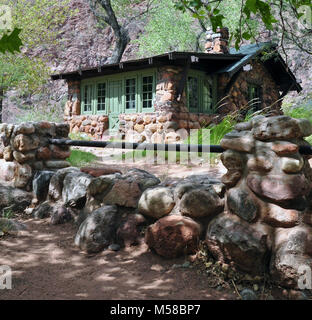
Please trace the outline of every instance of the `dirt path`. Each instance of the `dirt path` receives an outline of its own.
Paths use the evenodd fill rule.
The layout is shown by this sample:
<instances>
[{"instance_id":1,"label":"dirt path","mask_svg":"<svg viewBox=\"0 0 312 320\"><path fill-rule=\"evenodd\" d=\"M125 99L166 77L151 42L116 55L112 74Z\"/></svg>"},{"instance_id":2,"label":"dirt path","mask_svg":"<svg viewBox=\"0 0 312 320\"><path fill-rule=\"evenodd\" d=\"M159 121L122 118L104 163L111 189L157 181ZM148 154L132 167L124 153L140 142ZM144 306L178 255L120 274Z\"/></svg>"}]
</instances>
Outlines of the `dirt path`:
<instances>
[{"instance_id":1,"label":"dirt path","mask_svg":"<svg viewBox=\"0 0 312 320\"><path fill-rule=\"evenodd\" d=\"M0 265L9 265L13 271L12 284L12 290L0 290L0 300L9 299L103 299L107 300L116 299L190 299L194 300L211 299L236 299L236 294L208 288L207 283L207 278L191 268L174 268L173 264L182 264L185 260L184 258L169 260L164 259L149 251L145 244L116 252L108 250L96 255L88 256L79 251L73 244L76 227L71 224L67 224L54 226L49 224L49 220L39 220L29 219L24 222L28 229L21 235L14 237L10 236L0 241Z\"/></svg>"}]
</instances>

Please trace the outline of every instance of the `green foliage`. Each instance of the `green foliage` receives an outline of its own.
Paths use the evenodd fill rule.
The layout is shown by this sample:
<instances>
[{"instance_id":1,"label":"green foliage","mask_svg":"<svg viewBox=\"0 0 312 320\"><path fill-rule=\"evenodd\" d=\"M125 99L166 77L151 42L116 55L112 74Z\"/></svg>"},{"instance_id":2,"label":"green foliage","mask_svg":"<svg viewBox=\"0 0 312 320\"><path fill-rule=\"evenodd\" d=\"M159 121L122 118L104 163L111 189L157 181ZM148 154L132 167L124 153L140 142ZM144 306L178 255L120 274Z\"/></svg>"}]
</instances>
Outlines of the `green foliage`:
<instances>
[{"instance_id":1,"label":"green foliage","mask_svg":"<svg viewBox=\"0 0 312 320\"><path fill-rule=\"evenodd\" d=\"M4 208L2 211L2 217L5 218L10 219L14 217L14 214L11 208Z\"/></svg>"},{"instance_id":2,"label":"green foliage","mask_svg":"<svg viewBox=\"0 0 312 320\"><path fill-rule=\"evenodd\" d=\"M221 140L224 136L224 135L233 130L234 127L237 122L233 116L229 115L222 120L219 124L213 125L209 127L210 131L210 144L213 145L219 145Z\"/></svg>"},{"instance_id":3,"label":"green foliage","mask_svg":"<svg viewBox=\"0 0 312 320\"><path fill-rule=\"evenodd\" d=\"M71 165L72 166L77 167L81 167L88 164L92 162L96 159L96 156L93 154L92 153L74 149L73 150L72 148L70 157L66 159Z\"/></svg>"},{"instance_id":4,"label":"green foliage","mask_svg":"<svg viewBox=\"0 0 312 320\"><path fill-rule=\"evenodd\" d=\"M30 91L34 92L44 84L47 80L49 76L48 69L43 61L39 59L33 59L25 55L21 54L14 54L8 53L4 55L0 55L0 87L4 90L11 88L18 87L21 94L23 94ZM34 62L36 63L34 66Z\"/></svg>"},{"instance_id":5,"label":"green foliage","mask_svg":"<svg viewBox=\"0 0 312 320\"><path fill-rule=\"evenodd\" d=\"M157 10L155 10L150 15L148 23L145 27L145 31L141 37L137 40L135 42L139 44L138 56L141 57L160 54L171 51L194 51L196 47L196 31L192 25L194 24L194 20L188 12L184 12L177 11L172 1L170 0L159 0Z\"/></svg>"},{"instance_id":6,"label":"green foliage","mask_svg":"<svg viewBox=\"0 0 312 320\"><path fill-rule=\"evenodd\" d=\"M3 53L9 52L12 53L16 52L20 52L20 47L22 46L22 42L19 36L21 29L16 28L8 35L9 34L4 34L0 40L0 52Z\"/></svg>"},{"instance_id":7,"label":"green foliage","mask_svg":"<svg viewBox=\"0 0 312 320\"><path fill-rule=\"evenodd\" d=\"M72 15L68 10L68 5L70 0L31 0L3 0L2 4L12 7L12 21L15 29L10 36L4 35L4 40L12 42L7 48L6 54L0 52L0 92L10 89L17 89L20 95L32 94L40 91L49 78L50 70L47 66L50 61L50 57L49 50L41 50L61 44L61 40L58 34L59 26L64 23L67 17ZM13 54L20 45L22 40L23 48L22 52ZM34 55L33 52L39 50L47 54ZM34 112L32 115L37 116Z\"/></svg>"},{"instance_id":8,"label":"green foliage","mask_svg":"<svg viewBox=\"0 0 312 320\"><path fill-rule=\"evenodd\" d=\"M308 99L302 105L292 108L288 106L284 106L283 110L285 115L295 118L308 119L312 124L312 100ZM305 140L312 144L312 135L310 136L305 138Z\"/></svg>"},{"instance_id":9,"label":"green foliage","mask_svg":"<svg viewBox=\"0 0 312 320\"><path fill-rule=\"evenodd\" d=\"M281 38L283 48L285 38L290 38L294 43L298 44L291 25L284 20L289 19L284 14L286 8L289 12L291 17L294 16L297 21L301 18L303 14L299 12L299 8L305 5L312 9L311 0L275 0L271 1L265 0L241 0L237 2L239 5L239 10L233 10L233 15L238 18L233 37L235 41L235 46L238 50L240 43L244 40L248 40L252 39L256 40L254 28L258 23L259 31L262 26L267 30L273 30L276 28L280 28ZM188 9L194 12L193 17L206 22L208 21L214 31L219 27L226 26L224 12L221 8L222 5L232 9L232 4L236 2L232 0L218 0L209 2L201 0L175 0L176 8L184 12ZM301 36L308 34L312 30L302 30Z\"/></svg>"}]
</instances>

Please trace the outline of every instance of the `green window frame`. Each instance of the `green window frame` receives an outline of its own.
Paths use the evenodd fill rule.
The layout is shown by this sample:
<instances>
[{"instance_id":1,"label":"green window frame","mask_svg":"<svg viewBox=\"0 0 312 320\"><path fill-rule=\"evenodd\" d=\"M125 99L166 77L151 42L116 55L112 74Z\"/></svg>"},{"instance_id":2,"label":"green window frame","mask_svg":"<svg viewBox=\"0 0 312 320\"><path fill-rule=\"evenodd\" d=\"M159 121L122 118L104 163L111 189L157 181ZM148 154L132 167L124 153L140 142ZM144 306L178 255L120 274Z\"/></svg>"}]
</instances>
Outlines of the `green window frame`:
<instances>
[{"instance_id":1,"label":"green window frame","mask_svg":"<svg viewBox=\"0 0 312 320\"><path fill-rule=\"evenodd\" d=\"M96 114L105 114L108 104L107 94L108 92L108 86L107 81L97 81L95 84L95 95L96 93L95 100L95 110Z\"/></svg>"},{"instance_id":2,"label":"green window frame","mask_svg":"<svg viewBox=\"0 0 312 320\"><path fill-rule=\"evenodd\" d=\"M93 114L93 109L94 101L93 97L94 87L92 83L90 82L86 82L82 88L82 108L81 113L86 114Z\"/></svg>"},{"instance_id":3,"label":"green window frame","mask_svg":"<svg viewBox=\"0 0 312 320\"><path fill-rule=\"evenodd\" d=\"M82 80L81 87L82 100L81 103L81 114L91 115L92 114L109 114L109 107L110 103L109 88L110 81L121 81L122 85L121 91L122 93L119 113L131 113L154 112L154 105L156 90L156 69L150 69L139 72L128 72L121 74L113 75L85 80ZM106 87L103 90L99 90L99 86Z\"/></svg>"},{"instance_id":4,"label":"green window frame","mask_svg":"<svg viewBox=\"0 0 312 320\"><path fill-rule=\"evenodd\" d=\"M138 104L138 84L137 75L131 75L133 76L128 75L130 76L125 77L123 83L123 95L124 101L122 109L124 113L135 113L137 112Z\"/></svg>"},{"instance_id":5,"label":"green window frame","mask_svg":"<svg viewBox=\"0 0 312 320\"><path fill-rule=\"evenodd\" d=\"M262 93L261 86L256 84L248 83L248 103L252 104L251 105L251 109L255 111L261 109L262 99Z\"/></svg>"},{"instance_id":6,"label":"green window frame","mask_svg":"<svg viewBox=\"0 0 312 320\"><path fill-rule=\"evenodd\" d=\"M204 113L211 114L215 112L216 101L217 95L217 80L215 76L211 76L207 75L203 72L194 70L190 70L188 74L186 89L187 102L188 110L192 113Z\"/></svg>"}]
</instances>

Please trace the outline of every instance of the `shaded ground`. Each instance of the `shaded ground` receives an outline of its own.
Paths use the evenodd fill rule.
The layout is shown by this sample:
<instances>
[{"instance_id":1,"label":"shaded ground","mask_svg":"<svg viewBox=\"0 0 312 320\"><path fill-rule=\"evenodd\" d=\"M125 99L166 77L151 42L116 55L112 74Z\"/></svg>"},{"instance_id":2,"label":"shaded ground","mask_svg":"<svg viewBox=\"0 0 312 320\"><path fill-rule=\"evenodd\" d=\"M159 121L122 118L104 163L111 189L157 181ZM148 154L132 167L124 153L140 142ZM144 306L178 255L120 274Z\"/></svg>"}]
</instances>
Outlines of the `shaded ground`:
<instances>
[{"instance_id":1,"label":"shaded ground","mask_svg":"<svg viewBox=\"0 0 312 320\"><path fill-rule=\"evenodd\" d=\"M73 245L73 241L76 229L72 224L54 226L49 224L48 219L44 220L30 219L24 222L29 230L16 237L8 237L0 241L0 265L9 265L13 270L12 290L0 290L0 300L7 299L103 299L107 300L116 299L192 299L197 300L208 299L236 299L237 296L233 293L208 288L207 279L194 268L174 268L173 264L182 264L185 260L184 258L169 260L164 259L149 251L145 244L116 252L108 250L96 255L90 256L83 254Z\"/></svg>"},{"instance_id":2,"label":"shaded ground","mask_svg":"<svg viewBox=\"0 0 312 320\"><path fill-rule=\"evenodd\" d=\"M209 299L237 299L235 292L212 289L208 287L208 280L195 268L175 268L174 265L182 264L186 261L186 257L168 260L162 258L151 252L144 243L138 246L116 252L108 250L96 255L89 256L81 252L74 245L74 238L77 228L72 224L67 224L54 226L49 224L49 219L43 220L28 219L24 222L28 229L20 235L15 237L10 236L0 240L0 265L9 265L13 271L12 290L0 290L0 299L126 299L192 299L196 300ZM139 163L119 165L109 157L94 165L99 166L104 163L113 167L116 166L124 172L133 167L144 169L158 176L163 180L169 177L182 177L192 174L210 173L212 177L219 176L221 171L217 168L211 169L208 165L204 166L159 165L147 164L143 161Z\"/></svg>"}]
</instances>

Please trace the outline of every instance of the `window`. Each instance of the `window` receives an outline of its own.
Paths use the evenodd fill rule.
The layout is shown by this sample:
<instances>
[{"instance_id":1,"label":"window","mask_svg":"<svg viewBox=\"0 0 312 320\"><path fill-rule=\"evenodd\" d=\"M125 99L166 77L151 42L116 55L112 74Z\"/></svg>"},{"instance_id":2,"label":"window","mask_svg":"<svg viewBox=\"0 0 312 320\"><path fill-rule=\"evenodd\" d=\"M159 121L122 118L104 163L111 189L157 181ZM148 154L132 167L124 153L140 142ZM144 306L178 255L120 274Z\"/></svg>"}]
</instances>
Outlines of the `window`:
<instances>
[{"instance_id":1,"label":"window","mask_svg":"<svg viewBox=\"0 0 312 320\"><path fill-rule=\"evenodd\" d=\"M133 71L82 80L81 87L81 110L82 114L106 114L112 116L121 113L153 112L153 101L155 94L155 89L156 69L152 68L142 71Z\"/></svg>"},{"instance_id":2,"label":"window","mask_svg":"<svg viewBox=\"0 0 312 320\"><path fill-rule=\"evenodd\" d=\"M84 112L88 113L92 111L92 86L89 84L84 86L83 95L83 99L84 109L83 107Z\"/></svg>"},{"instance_id":3,"label":"window","mask_svg":"<svg viewBox=\"0 0 312 320\"><path fill-rule=\"evenodd\" d=\"M188 105L190 110L198 109L199 105L199 86L198 82L199 82L197 77L188 77L188 83L187 87L188 93Z\"/></svg>"},{"instance_id":4,"label":"window","mask_svg":"<svg viewBox=\"0 0 312 320\"><path fill-rule=\"evenodd\" d=\"M205 113L209 113L212 109L213 105L213 82L211 78L208 78L203 81L203 110Z\"/></svg>"},{"instance_id":5,"label":"window","mask_svg":"<svg viewBox=\"0 0 312 320\"><path fill-rule=\"evenodd\" d=\"M98 83L97 86L97 111L105 111L106 101L105 102L106 96L106 83Z\"/></svg>"},{"instance_id":6,"label":"window","mask_svg":"<svg viewBox=\"0 0 312 320\"><path fill-rule=\"evenodd\" d=\"M144 76L142 79L142 105L143 109L150 108L152 108L153 96L153 76Z\"/></svg>"},{"instance_id":7,"label":"window","mask_svg":"<svg viewBox=\"0 0 312 320\"><path fill-rule=\"evenodd\" d=\"M216 100L216 78L211 76L206 75L204 72L194 70L190 70L189 75L187 79L186 94L187 92L187 102L188 108L190 112L199 113L213 113L213 109L216 103L215 98Z\"/></svg>"},{"instance_id":8,"label":"window","mask_svg":"<svg viewBox=\"0 0 312 320\"><path fill-rule=\"evenodd\" d=\"M136 109L136 79L134 78L130 79L127 79L125 83L125 93L126 109Z\"/></svg>"},{"instance_id":9,"label":"window","mask_svg":"<svg viewBox=\"0 0 312 320\"><path fill-rule=\"evenodd\" d=\"M254 111L259 110L261 107L261 88L259 85L249 84L248 89L248 99L249 104Z\"/></svg>"}]
</instances>

